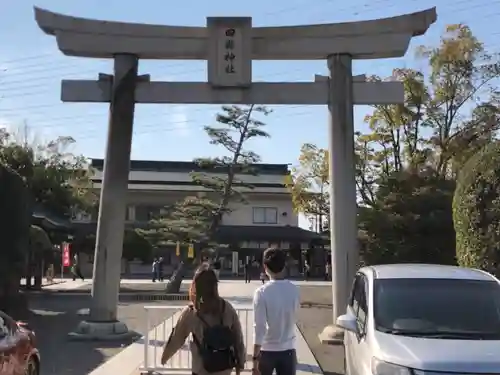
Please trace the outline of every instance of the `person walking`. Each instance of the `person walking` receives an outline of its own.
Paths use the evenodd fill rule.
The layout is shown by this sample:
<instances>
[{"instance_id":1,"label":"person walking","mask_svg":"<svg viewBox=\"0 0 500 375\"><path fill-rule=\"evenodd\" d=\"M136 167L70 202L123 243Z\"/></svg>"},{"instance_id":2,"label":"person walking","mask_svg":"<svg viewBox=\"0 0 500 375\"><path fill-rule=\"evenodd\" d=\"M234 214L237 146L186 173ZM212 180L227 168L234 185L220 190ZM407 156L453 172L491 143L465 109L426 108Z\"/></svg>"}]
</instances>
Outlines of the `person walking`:
<instances>
[{"instance_id":1,"label":"person walking","mask_svg":"<svg viewBox=\"0 0 500 375\"><path fill-rule=\"evenodd\" d=\"M164 280L164 261L163 257L160 257L158 260L158 278L160 282L163 282Z\"/></svg>"},{"instance_id":2,"label":"person walking","mask_svg":"<svg viewBox=\"0 0 500 375\"><path fill-rule=\"evenodd\" d=\"M158 277L158 272L159 266L158 259L156 258L154 258L152 265L152 281L155 283Z\"/></svg>"},{"instance_id":3,"label":"person walking","mask_svg":"<svg viewBox=\"0 0 500 375\"><path fill-rule=\"evenodd\" d=\"M214 271L218 281L219 279L220 281L220 271L222 267L221 261L218 259L216 259L213 263L213 271Z\"/></svg>"},{"instance_id":4,"label":"person walking","mask_svg":"<svg viewBox=\"0 0 500 375\"><path fill-rule=\"evenodd\" d=\"M244 266L245 279L245 283L249 283L251 282L252 264L250 261L247 261Z\"/></svg>"},{"instance_id":5,"label":"person walking","mask_svg":"<svg viewBox=\"0 0 500 375\"><path fill-rule=\"evenodd\" d=\"M237 375L243 370L246 359L246 349L241 324L237 313L231 303L219 296L218 287L218 280L214 270L208 264L204 263L196 270L189 292L190 304L182 311L177 321L176 325L163 349L161 360L163 366L174 354L182 348L187 338L191 335L192 339L190 343L191 356L192 360L191 366L193 375L230 375L234 368Z\"/></svg>"},{"instance_id":6,"label":"person walking","mask_svg":"<svg viewBox=\"0 0 500 375\"><path fill-rule=\"evenodd\" d=\"M329 262L327 261L325 265L325 281L326 281L330 280L331 270L331 266Z\"/></svg>"},{"instance_id":7,"label":"person walking","mask_svg":"<svg viewBox=\"0 0 500 375\"><path fill-rule=\"evenodd\" d=\"M272 375L274 370L277 375L295 375L297 366L296 347L296 332L297 316L300 305L299 292L298 287L284 278L286 262L286 255L281 249L271 248L264 251L263 262L265 271L270 280L256 290L253 298L254 316L254 332L253 365L252 374L257 375Z\"/></svg>"},{"instance_id":8,"label":"person walking","mask_svg":"<svg viewBox=\"0 0 500 375\"><path fill-rule=\"evenodd\" d=\"M310 276L310 266L308 261L306 260L305 259L304 266L304 277L306 281L309 280Z\"/></svg>"},{"instance_id":9,"label":"person walking","mask_svg":"<svg viewBox=\"0 0 500 375\"><path fill-rule=\"evenodd\" d=\"M78 254L75 254L73 258L73 264L71 270L73 278L73 281L75 281L77 277L84 281L84 277L81 271L79 263L79 259Z\"/></svg>"},{"instance_id":10,"label":"person walking","mask_svg":"<svg viewBox=\"0 0 500 375\"><path fill-rule=\"evenodd\" d=\"M264 284L265 284L267 277L266 273L265 272L263 268L262 271L260 273L260 279L263 285Z\"/></svg>"}]
</instances>

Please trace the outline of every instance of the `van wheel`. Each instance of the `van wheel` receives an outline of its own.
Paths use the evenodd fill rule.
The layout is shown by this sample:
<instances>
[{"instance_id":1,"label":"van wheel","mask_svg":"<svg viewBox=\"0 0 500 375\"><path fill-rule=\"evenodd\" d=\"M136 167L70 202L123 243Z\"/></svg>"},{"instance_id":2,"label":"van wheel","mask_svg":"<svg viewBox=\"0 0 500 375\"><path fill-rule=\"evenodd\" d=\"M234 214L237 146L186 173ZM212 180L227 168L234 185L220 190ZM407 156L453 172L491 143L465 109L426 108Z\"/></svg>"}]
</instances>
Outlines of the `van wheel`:
<instances>
[{"instance_id":1,"label":"van wheel","mask_svg":"<svg viewBox=\"0 0 500 375\"><path fill-rule=\"evenodd\" d=\"M37 361L32 357L31 357L28 362L27 366L26 367L25 375L39 375L39 370Z\"/></svg>"}]
</instances>

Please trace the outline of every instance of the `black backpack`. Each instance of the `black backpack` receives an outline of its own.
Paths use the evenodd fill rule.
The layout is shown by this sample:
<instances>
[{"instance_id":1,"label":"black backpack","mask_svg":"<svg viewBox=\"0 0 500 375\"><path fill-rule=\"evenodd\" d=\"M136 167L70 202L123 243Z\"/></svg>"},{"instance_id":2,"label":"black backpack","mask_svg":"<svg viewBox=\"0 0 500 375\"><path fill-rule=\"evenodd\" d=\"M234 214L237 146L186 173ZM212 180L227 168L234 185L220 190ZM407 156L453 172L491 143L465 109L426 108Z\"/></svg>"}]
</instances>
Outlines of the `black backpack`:
<instances>
[{"instance_id":1,"label":"black backpack","mask_svg":"<svg viewBox=\"0 0 500 375\"><path fill-rule=\"evenodd\" d=\"M196 345L201 357L204 369L209 373L219 372L231 369L237 366L235 344L235 337L231 328L223 324L223 318L225 307L225 302L223 302L220 325L218 324L211 326L197 313L196 314L203 323L205 327L203 333L203 339L201 343L194 334L192 334L194 343Z\"/></svg>"}]
</instances>

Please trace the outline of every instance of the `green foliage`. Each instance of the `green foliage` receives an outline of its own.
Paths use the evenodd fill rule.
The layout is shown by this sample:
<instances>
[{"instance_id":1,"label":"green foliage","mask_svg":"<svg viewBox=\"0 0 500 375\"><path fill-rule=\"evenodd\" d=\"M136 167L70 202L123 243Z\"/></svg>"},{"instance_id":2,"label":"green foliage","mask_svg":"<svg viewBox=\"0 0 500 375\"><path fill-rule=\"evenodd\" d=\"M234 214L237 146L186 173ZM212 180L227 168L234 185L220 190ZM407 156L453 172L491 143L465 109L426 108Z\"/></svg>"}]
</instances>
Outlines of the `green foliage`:
<instances>
[{"instance_id":1,"label":"green foliage","mask_svg":"<svg viewBox=\"0 0 500 375\"><path fill-rule=\"evenodd\" d=\"M216 245L214 237L224 214L230 212L230 201L245 202L245 192L251 191L253 186L239 179L237 174L255 174L252 164L259 163L260 157L252 151L245 148L246 144L253 139L270 136L263 130L265 124L254 116L258 114L266 116L271 112L264 107L251 105L252 106L222 106L222 112L216 115L217 125L204 127L212 145L221 146L226 155L214 158L199 158L194 161L206 172L192 172L191 176L194 183L200 187L200 193L188 197L169 208L167 214L155 219L150 222L150 228L140 232L155 246L161 246L179 241L183 243L196 243L200 249Z\"/></svg>"},{"instance_id":2,"label":"green foliage","mask_svg":"<svg viewBox=\"0 0 500 375\"><path fill-rule=\"evenodd\" d=\"M456 234L456 246L458 263L463 266L483 269L498 276L500 260L500 143L495 142L486 146L469 159L463 168L459 176L453 202L453 217Z\"/></svg>"},{"instance_id":3,"label":"green foliage","mask_svg":"<svg viewBox=\"0 0 500 375\"><path fill-rule=\"evenodd\" d=\"M0 305L2 310L11 314L15 314L25 309L26 305L22 297L19 293L19 283L29 249L29 239L31 212L29 192L20 175L0 162L0 237L2 242L0 254Z\"/></svg>"},{"instance_id":4,"label":"green foliage","mask_svg":"<svg viewBox=\"0 0 500 375\"><path fill-rule=\"evenodd\" d=\"M424 262L455 264L455 246L452 216L452 198L457 174L470 157L495 139L500 123L500 94L493 80L500 75L498 56L489 55L466 25L451 25L446 28L439 45L418 48L417 55L429 74L413 69L395 69L389 78L369 77L374 81L402 81L405 89L405 104L378 105L364 118L369 130L356 133L355 140L356 181L359 206L359 238L365 263ZM307 215L322 215L327 213L328 197L318 186L328 182L326 151L315 145L303 144L299 164L295 169L293 177L288 181L296 210Z\"/></svg>"},{"instance_id":5,"label":"green foliage","mask_svg":"<svg viewBox=\"0 0 500 375\"><path fill-rule=\"evenodd\" d=\"M71 154L67 150L75 141L69 137L59 137L55 140L44 144L29 143L26 138L22 140L4 130L0 130L0 197L2 209L0 213L1 221L2 252L0 252L0 295L4 295L8 304L13 304L17 298L20 277L27 259L39 261L51 246L47 234L37 227L29 227L34 206L42 206L46 210L56 215L67 216L71 215L73 209L84 209L93 204L94 196L89 187L89 172L86 160L82 157ZM34 274L40 286L41 275Z\"/></svg>"},{"instance_id":6,"label":"green foliage","mask_svg":"<svg viewBox=\"0 0 500 375\"><path fill-rule=\"evenodd\" d=\"M21 143L13 136L4 132L0 138L0 161L7 165L21 175L32 194L35 204L43 206L46 210L59 215L70 215L73 210L86 210L95 203L96 197L90 188L90 171L86 159L82 156L76 156L66 150L75 142L71 137L58 137L57 139L44 144L35 144Z\"/></svg>"},{"instance_id":7,"label":"green foliage","mask_svg":"<svg viewBox=\"0 0 500 375\"><path fill-rule=\"evenodd\" d=\"M417 70L407 69L396 69L390 79L396 78L404 83L406 104L376 106L375 110L365 118L371 131L357 134L356 141L357 185L362 207L360 211L360 238L362 245L362 254L367 263L402 262L460 263L465 265L460 244L464 240L457 240L457 258L454 254L455 247L452 211L452 196L457 174L471 156L494 139L500 122L499 97L492 80L500 75L499 62L484 51L482 45L466 25L452 25L447 27L438 46L419 48L418 55L422 62L428 65L430 72L427 76ZM458 229L460 225L455 224L458 238L465 236Z\"/></svg>"},{"instance_id":8,"label":"green foliage","mask_svg":"<svg viewBox=\"0 0 500 375\"><path fill-rule=\"evenodd\" d=\"M0 251L0 278L7 277L13 273L20 272L22 266L29 247L28 242L30 231L30 220L31 216L30 197L29 192L21 176L13 170L1 163L0 164L0 208L0 227L2 242L2 251Z\"/></svg>"},{"instance_id":9,"label":"green foliage","mask_svg":"<svg viewBox=\"0 0 500 375\"><path fill-rule=\"evenodd\" d=\"M144 262L150 261L152 257L153 250L152 246L148 240L146 239L137 231L129 229L126 229L124 234L123 249L123 256L126 260L131 261L135 259L139 259Z\"/></svg>"},{"instance_id":10,"label":"green foliage","mask_svg":"<svg viewBox=\"0 0 500 375\"><path fill-rule=\"evenodd\" d=\"M219 212L219 208L215 202L209 199L188 196L183 200L176 203L169 211L165 217L151 220L149 224L150 228L140 232L148 238L156 246L162 246L171 245L179 241L184 244L189 243L198 243L208 241L208 230L212 216Z\"/></svg>"},{"instance_id":11,"label":"green foliage","mask_svg":"<svg viewBox=\"0 0 500 375\"><path fill-rule=\"evenodd\" d=\"M30 243L30 247L32 251L41 251L43 252L52 250L52 244L50 239L47 233L40 227L35 225L31 225L30 228L29 239Z\"/></svg>"},{"instance_id":12,"label":"green foliage","mask_svg":"<svg viewBox=\"0 0 500 375\"><path fill-rule=\"evenodd\" d=\"M359 217L361 249L360 253L364 262L368 264L395 263L426 263L455 264L455 252L454 241L455 235L452 219L450 215L455 182L430 175L426 176L405 172L399 172L391 176L379 187L375 201L377 207L365 207L360 210Z\"/></svg>"},{"instance_id":13,"label":"green foliage","mask_svg":"<svg viewBox=\"0 0 500 375\"><path fill-rule=\"evenodd\" d=\"M329 155L328 150L320 148L312 144L306 143L301 148L299 159L299 165L293 168L291 175L287 177L285 182L291 194L294 207L296 212L302 213L311 220L313 228L320 232L326 227L328 227L329 217Z\"/></svg>"},{"instance_id":14,"label":"green foliage","mask_svg":"<svg viewBox=\"0 0 500 375\"><path fill-rule=\"evenodd\" d=\"M430 171L441 178L454 179L465 161L494 137L500 123L499 97L492 80L500 75L500 63L483 50L483 46L466 25L452 25L447 27L439 45L434 47L420 47L417 55L423 63L428 65L430 73L427 77L421 72L410 69L395 69L389 80L396 79L404 82L405 92L405 105L377 105L372 114L365 117L371 131L364 133L358 133L356 138L357 174L358 189L364 205L372 206L375 194L381 180L403 170L426 174ZM378 76L373 80L382 80Z\"/></svg>"}]
</instances>

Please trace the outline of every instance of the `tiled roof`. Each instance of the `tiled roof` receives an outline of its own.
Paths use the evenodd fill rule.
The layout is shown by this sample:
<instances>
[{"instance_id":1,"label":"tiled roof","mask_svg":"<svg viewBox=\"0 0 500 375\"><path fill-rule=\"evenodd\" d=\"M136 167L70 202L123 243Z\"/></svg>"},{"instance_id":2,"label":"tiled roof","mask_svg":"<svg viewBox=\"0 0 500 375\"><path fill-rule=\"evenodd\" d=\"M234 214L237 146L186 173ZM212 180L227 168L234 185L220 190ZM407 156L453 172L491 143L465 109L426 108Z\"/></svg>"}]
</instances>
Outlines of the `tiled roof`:
<instances>
[{"instance_id":1,"label":"tiled roof","mask_svg":"<svg viewBox=\"0 0 500 375\"><path fill-rule=\"evenodd\" d=\"M323 240L321 234L298 227L292 226L256 226L224 225L219 228L217 235L217 239L221 242L261 241L295 241L300 242L319 241ZM73 223L76 232L85 233L95 233L97 226L97 222L89 222L87 223ZM128 223L126 227L139 227L146 228L148 223Z\"/></svg>"},{"instance_id":2,"label":"tiled roof","mask_svg":"<svg viewBox=\"0 0 500 375\"><path fill-rule=\"evenodd\" d=\"M130 171L170 172L183 172L202 171L216 173L226 171L208 168L201 168L196 162L182 161L159 161L137 160L131 160L130 165ZM262 164L258 163L251 166L255 173L260 174L288 175L290 172L287 164ZM104 163L104 159L91 159L91 166L98 170L103 170Z\"/></svg>"}]
</instances>

